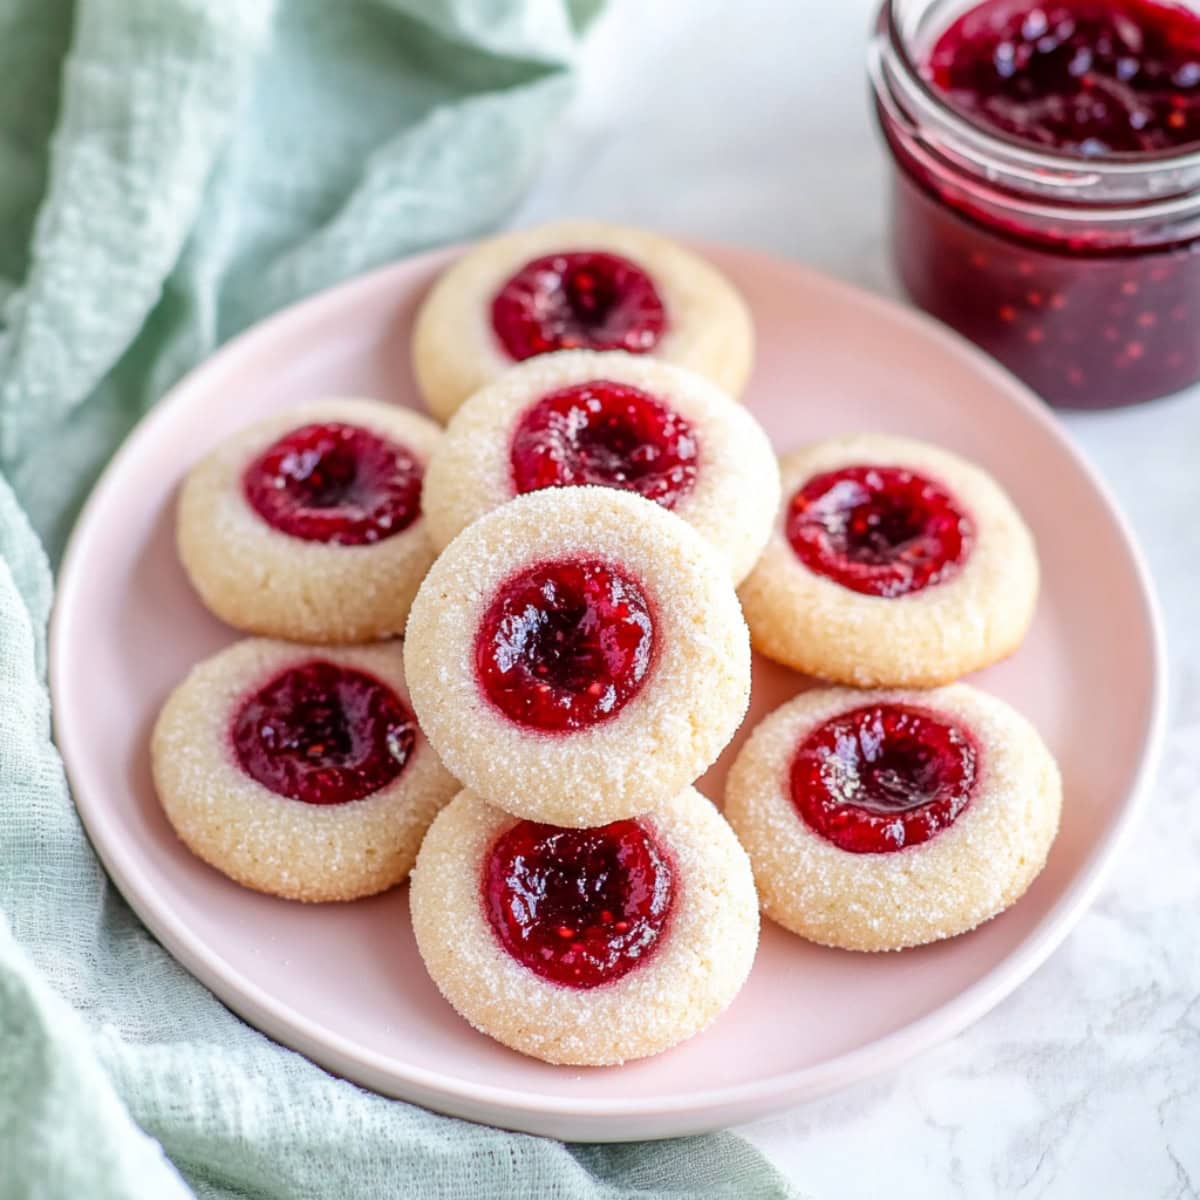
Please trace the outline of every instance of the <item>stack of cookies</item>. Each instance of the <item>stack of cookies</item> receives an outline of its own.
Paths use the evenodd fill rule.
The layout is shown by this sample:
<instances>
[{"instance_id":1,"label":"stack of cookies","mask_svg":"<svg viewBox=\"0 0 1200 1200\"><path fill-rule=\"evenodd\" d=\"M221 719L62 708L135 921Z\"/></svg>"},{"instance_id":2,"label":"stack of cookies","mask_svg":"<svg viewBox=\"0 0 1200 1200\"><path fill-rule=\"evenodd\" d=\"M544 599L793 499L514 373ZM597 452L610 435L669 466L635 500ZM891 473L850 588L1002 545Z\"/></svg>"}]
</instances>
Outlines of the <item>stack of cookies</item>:
<instances>
[{"instance_id":1,"label":"stack of cookies","mask_svg":"<svg viewBox=\"0 0 1200 1200\"><path fill-rule=\"evenodd\" d=\"M430 291L414 328L413 368L435 421L371 400L333 400L292 410L231 437L194 468L181 492L177 535L182 562L207 607L250 637L195 668L166 703L152 739L155 780L167 817L194 852L241 884L294 900L354 900L412 878L411 910L418 947L440 991L471 1024L511 1047L554 1063L608 1064L659 1052L705 1028L738 994L756 953L759 908L808 939L855 949L895 949L968 930L1018 897L1040 868L1058 822L1058 773L1035 732L1003 703L950 680L1011 652L1025 635L1037 596L1037 556L1016 508L981 470L929 445L877 435L820 443L778 462L763 431L737 400L753 364L753 330L745 302L709 264L656 234L590 223L567 223L495 238L462 257ZM802 693L755 729L730 775L727 822L694 787L746 716L752 639L760 652L841 687Z\"/></svg>"},{"instance_id":2,"label":"stack of cookies","mask_svg":"<svg viewBox=\"0 0 1200 1200\"><path fill-rule=\"evenodd\" d=\"M825 440L782 458L783 502L764 552L740 593L757 649L797 671L846 686L806 691L760 722L742 749L728 779L724 810L752 858L764 912L786 928L825 945L858 950L894 950L955 936L994 916L1022 895L1041 870L1058 827L1062 788L1054 760L1033 727L1007 704L955 679L1015 652L1031 625L1040 575L1032 537L1012 502L985 472L944 450L905 438L875 434Z\"/></svg>"},{"instance_id":3,"label":"stack of cookies","mask_svg":"<svg viewBox=\"0 0 1200 1200\"><path fill-rule=\"evenodd\" d=\"M750 646L726 561L681 519L639 496L608 488L546 489L513 499L466 528L439 557L414 602L405 642L405 667L416 713L445 764L467 787L434 822L419 857L411 892L414 931L425 962L443 994L472 1024L511 1046L557 1063L612 1063L657 1052L703 1028L733 999L748 973L757 944L758 908L750 863L726 822L690 784L715 760L744 717L750 686Z\"/></svg>"}]
</instances>

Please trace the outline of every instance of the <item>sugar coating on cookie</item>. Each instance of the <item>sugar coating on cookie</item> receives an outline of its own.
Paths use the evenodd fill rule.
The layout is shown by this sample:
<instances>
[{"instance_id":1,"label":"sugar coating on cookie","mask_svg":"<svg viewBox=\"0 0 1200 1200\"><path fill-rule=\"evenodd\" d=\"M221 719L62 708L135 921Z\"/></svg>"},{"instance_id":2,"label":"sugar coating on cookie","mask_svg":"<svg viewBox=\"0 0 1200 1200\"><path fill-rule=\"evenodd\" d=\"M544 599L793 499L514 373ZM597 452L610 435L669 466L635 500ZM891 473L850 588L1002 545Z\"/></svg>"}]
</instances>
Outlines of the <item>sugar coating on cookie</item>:
<instances>
[{"instance_id":1,"label":"sugar coating on cookie","mask_svg":"<svg viewBox=\"0 0 1200 1200\"><path fill-rule=\"evenodd\" d=\"M673 241L649 231L593 221L572 220L500 235L473 247L439 278L420 309L413 332L412 354L414 371L431 413L445 422L468 397L516 362L543 353L566 349L620 350L649 355L696 370L737 398L749 378L753 357L753 328L747 305L724 276L703 259Z\"/></svg>"},{"instance_id":2,"label":"sugar coating on cookie","mask_svg":"<svg viewBox=\"0 0 1200 1200\"><path fill-rule=\"evenodd\" d=\"M965 933L1015 903L1041 871L1059 825L1062 783L1053 757L1030 722L1004 702L965 684L926 691L864 692L839 688L804 692L763 719L741 750L728 777L724 813L751 857L763 910L774 921L816 943L855 950L882 951L919 945Z\"/></svg>"},{"instance_id":3,"label":"sugar coating on cookie","mask_svg":"<svg viewBox=\"0 0 1200 1200\"><path fill-rule=\"evenodd\" d=\"M257 423L225 440L190 471L181 491L177 519L177 544L185 569L205 605L222 620L245 632L321 644L366 642L402 633L411 601L435 554L419 504L424 469L440 438L440 427L415 412L370 400L332 399L301 406Z\"/></svg>"},{"instance_id":4,"label":"sugar coating on cookie","mask_svg":"<svg viewBox=\"0 0 1200 1200\"><path fill-rule=\"evenodd\" d=\"M521 821L465 790L434 821L412 874L411 907L416 941L431 977L450 1004L475 1028L517 1051L555 1064L610 1065L658 1053L704 1030L733 1000L749 973L757 946L758 912L752 873L744 851L712 804L690 787L633 821L593 830L557 830ZM668 914L652 928L616 929L629 918L628 905L644 911L647 903L612 840L630 841L630 824L661 858L655 876L660 895L652 902ZM525 863L514 894L497 897L489 886L489 861L513 836L550 854L563 842L564 857ZM495 916L496 904L515 906L530 945L512 942ZM616 963L620 973L605 979Z\"/></svg>"},{"instance_id":5,"label":"sugar coating on cookie","mask_svg":"<svg viewBox=\"0 0 1200 1200\"><path fill-rule=\"evenodd\" d=\"M196 855L241 885L281 897L312 902L350 900L388 889L406 878L430 821L458 789L413 720L398 646L320 648L263 639L245 639L197 665L166 701L151 737L154 782L164 811L181 839Z\"/></svg>"},{"instance_id":6,"label":"sugar coating on cookie","mask_svg":"<svg viewBox=\"0 0 1200 1200\"><path fill-rule=\"evenodd\" d=\"M729 562L735 583L746 576L764 547L779 504L779 475L775 456L764 431L750 413L702 375L655 359L626 353L579 350L546 354L515 366L473 396L455 413L427 469L422 504L433 542L440 550L476 519L514 496L540 488L590 483L633 491L673 511L711 542Z\"/></svg>"},{"instance_id":7,"label":"sugar coating on cookie","mask_svg":"<svg viewBox=\"0 0 1200 1200\"><path fill-rule=\"evenodd\" d=\"M893 435L865 434L826 440L781 458L782 501L765 550L739 592L756 650L801 672L852 686L930 687L949 682L1009 655L1020 645L1033 618L1040 574L1032 536L1010 499L986 472L941 448Z\"/></svg>"},{"instance_id":8,"label":"sugar coating on cookie","mask_svg":"<svg viewBox=\"0 0 1200 1200\"><path fill-rule=\"evenodd\" d=\"M606 488L578 487L537 492L515 498L465 529L438 558L414 602L405 637L406 674L420 724L448 767L465 784L516 815L563 825L592 826L645 811L657 798L678 792L713 763L746 713L750 680L749 639L724 562L681 518L638 496Z\"/></svg>"}]
</instances>

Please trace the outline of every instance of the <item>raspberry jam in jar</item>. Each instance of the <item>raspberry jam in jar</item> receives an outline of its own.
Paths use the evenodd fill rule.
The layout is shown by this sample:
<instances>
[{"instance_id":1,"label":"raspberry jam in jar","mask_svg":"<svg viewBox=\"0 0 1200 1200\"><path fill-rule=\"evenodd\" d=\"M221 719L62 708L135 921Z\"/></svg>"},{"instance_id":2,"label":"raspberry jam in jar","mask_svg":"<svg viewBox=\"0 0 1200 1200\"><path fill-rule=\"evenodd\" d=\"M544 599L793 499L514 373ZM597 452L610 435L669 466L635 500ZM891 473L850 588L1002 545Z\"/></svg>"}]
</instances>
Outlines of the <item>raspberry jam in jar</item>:
<instances>
[{"instance_id":1,"label":"raspberry jam in jar","mask_svg":"<svg viewBox=\"0 0 1200 1200\"><path fill-rule=\"evenodd\" d=\"M899 278L916 303L988 351L1053 404L1098 409L1152 400L1200 380L1200 34L1200 1L1138 0L886 0L870 57L877 111L894 163L893 246Z\"/></svg>"}]
</instances>

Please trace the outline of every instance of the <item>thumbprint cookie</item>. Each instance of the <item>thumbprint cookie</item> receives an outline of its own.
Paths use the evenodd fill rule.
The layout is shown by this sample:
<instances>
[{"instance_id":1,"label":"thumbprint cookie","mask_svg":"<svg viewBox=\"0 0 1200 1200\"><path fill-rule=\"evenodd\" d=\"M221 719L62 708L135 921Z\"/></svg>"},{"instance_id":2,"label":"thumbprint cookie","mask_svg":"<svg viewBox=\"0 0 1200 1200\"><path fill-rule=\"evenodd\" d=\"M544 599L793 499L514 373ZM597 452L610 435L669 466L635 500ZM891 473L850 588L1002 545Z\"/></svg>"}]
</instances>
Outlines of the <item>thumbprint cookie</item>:
<instances>
[{"instance_id":1,"label":"thumbprint cookie","mask_svg":"<svg viewBox=\"0 0 1200 1200\"><path fill-rule=\"evenodd\" d=\"M704 771L726 745L746 711L750 682L749 638L725 564L711 546L678 517L640 496L612 489L586 486L537 492L512 499L464 530L437 559L414 601L405 638L405 666L413 703L422 727L449 770L466 785L518 817L586 827L638 814L660 797L675 794Z\"/></svg>"},{"instance_id":2,"label":"thumbprint cookie","mask_svg":"<svg viewBox=\"0 0 1200 1200\"><path fill-rule=\"evenodd\" d=\"M426 298L415 323L412 347L413 368L431 413L445 422L469 396L515 363L549 352L571 349L614 350L652 356L696 370L736 397L744 389L753 360L753 327L747 306L731 284L711 264L669 239L648 231L591 221L568 221L497 236L477 244L443 274Z\"/></svg>"},{"instance_id":3,"label":"thumbprint cookie","mask_svg":"<svg viewBox=\"0 0 1200 1200\"><path fill-rule=\"evenodd\" d=\"M314 643L352 643L379 639L401 633L413 597L435 554L419 504L425 467L441 435L439 427L418 413L368 400L333 399L298 407L254 425L230 437L193 468L183 486L178 509L177 543L185 569L205 605L226 623L247 632Z\"/></svg>"},{"instance_id":4,"label":"thumbprint cookie","mask_svg":"<svg viewBox=\"0 0 1200 1200\"><path fill-rule=\"evenodd\" d=\"M784 927L816 943L855 950L882 951L919 945L962 934L1003 911L1023 895L1042 868L1059 825L1062 787L1056 763L1034 728L1007 704L966 684L925 691L861 692L843 688L805 692L763 719L741 750L728 777L725 814L750 855L764 912Z\"/></svg>"},{"instance_id":5,"label":"thumbprint cookie","mask_svg":"<svg viewBox=\"0 0 1200 1200\"><path fill-rule=\"evenodd\" d=\"M691 787L637 817L590 828L567 828L515 818L469 791L461 792L433 822L412 875L411 908L416 942L432 979L450 1004L475 1028L517 1051L556 1064L609 1065L658 1053L704 1030L732 1001L748 976L757 945L758 915L753 876L745 853L716 809Z\"/></svg>"},{"instance_id":6,"label":"thumbprint cookie","mask_svg":"<svg viewBox=\"0 0 1200 1200\"><path fill-rule=\"evenodd\" d=\"M764 547L779 503L778 467L769 440L753 417L706 378L671 364L618 352L565 351L525 361L470 398L452 419L428 469L422 501L432 539L439 550L468 525L513 496L548 488L593 484L632 491L678 514L716 547L729 562L736 583L746 576Z\"/></svg>"},{"instance_id":7,"label":"thumbprint cookie","mask_svg":"<svg viewBox=\"0 0 1200 1200\"><path fill-rule=\"evenodd\" d=\"M1020 645L1033 617L1040 574L1032 536L1010 499L983 470L944 450L914 440L887 435L856 435L817 443L781 459L783 501L767 546L739 593L757 650L795 670L853 686L931 687L948 682L1009 655Z\"/></svg>"},{"instance_id":8,"label":"thumbprint cookie","mask_svg":"<svg viewBox=\"0 0 1200 1200\"><path fill-rule=\"evenodd\" d=\"M193 853L241 885L281 897L307 901L345 901L380 892L406 879L432 817L459 789L421 733L409 706L399 646L323 648L248 638L197 665L166 702L151 737L153 774L160 802L177 834Z\"/></svg>"}]
</instances>

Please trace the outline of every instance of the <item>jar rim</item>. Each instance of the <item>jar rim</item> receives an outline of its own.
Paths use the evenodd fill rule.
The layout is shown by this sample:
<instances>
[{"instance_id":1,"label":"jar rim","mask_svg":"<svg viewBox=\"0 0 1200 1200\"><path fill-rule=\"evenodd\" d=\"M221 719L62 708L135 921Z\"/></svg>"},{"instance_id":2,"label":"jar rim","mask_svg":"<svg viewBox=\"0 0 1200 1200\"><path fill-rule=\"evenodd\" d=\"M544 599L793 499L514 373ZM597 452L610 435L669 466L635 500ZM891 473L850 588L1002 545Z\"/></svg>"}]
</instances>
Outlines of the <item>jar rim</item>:
<instances>
[{"instance_id":1,"label":"jar rim","mask_svg":"<svg viewBox=\"0 0 1200 1200\"><path fill-rule=\"evenodd\" d=\"M1045 173L1071 171L1083 176L1063 181L1070 186L1079 187L1103 180L1145 176L1165 169L1200 172L1200 142L1191 143L1192 148L1144 152L1114 152L1103 157L1093 157L1077 153L1046 150L970 120L953 107L927 80L901 29L897 9L904 0L883 0L876 37L885 37L889 48L904 71L908 82L916 88L929 108L937 111L939 119L965 142L979 149L989 149L997 160L1010 159L1027 169Z\"/></svg>"}]
</instances>

